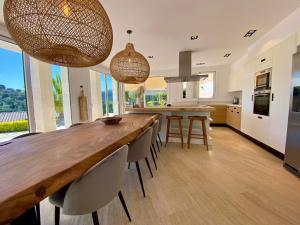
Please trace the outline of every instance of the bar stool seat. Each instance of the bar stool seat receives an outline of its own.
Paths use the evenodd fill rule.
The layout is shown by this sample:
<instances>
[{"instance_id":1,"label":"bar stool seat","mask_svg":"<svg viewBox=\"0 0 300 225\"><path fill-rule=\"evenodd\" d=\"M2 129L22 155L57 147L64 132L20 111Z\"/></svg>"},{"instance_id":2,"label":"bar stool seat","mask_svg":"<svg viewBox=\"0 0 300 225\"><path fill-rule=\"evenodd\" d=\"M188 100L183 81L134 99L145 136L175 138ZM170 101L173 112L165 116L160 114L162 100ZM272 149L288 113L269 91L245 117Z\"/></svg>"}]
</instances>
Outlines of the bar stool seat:
<instances>
[{"instance_id":1,"label":"bar stool seat","mask_svg":"<svg viewBox=\"0 0 300 225\"><path fill-rule=\"evenodd\" d=\"M166 116L167 122L167 128L166 137L165 148L168 142L170 136L171 137L176 137L181 139L181 144L183 149L184 147L183 134L182 130L182 126L181 121L183 120L183 116L177 116L174 115L170 116ZM178 121L179 129L179 133L171 133L170 130L171 121Z\"/></svg>"},{"instance_id":2,"label":"bar stool seat","mask_svg":"<svg viewBox=\"0 0 300 225\"><path fill-rule=\"evenodd\" d=\"M188 118L190 122L189 123L188 141L188 148L190 148L190 143L192 138L201 139L205 140L204 141L204 146L205 144L208 151L208 139L206 127L206 123L207 117L205 116L189 116ZM193 127L194 120L195 121L200 121L202 126L202 134L198 134L192 133Z\"/></svg>"}]
</instances>

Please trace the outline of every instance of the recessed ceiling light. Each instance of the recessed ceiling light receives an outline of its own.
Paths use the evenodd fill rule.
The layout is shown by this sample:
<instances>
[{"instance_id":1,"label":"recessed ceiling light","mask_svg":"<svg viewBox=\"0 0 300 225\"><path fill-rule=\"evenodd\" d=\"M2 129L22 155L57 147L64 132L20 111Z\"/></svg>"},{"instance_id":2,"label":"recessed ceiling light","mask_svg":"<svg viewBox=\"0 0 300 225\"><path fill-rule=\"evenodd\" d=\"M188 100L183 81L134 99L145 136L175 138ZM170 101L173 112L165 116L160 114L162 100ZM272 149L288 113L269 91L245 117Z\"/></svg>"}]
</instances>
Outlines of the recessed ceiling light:
<instances>
[{"instance_id":1,"label":"recessed ceiling light","mask_svg":"<svg viewBox=\"0 0 300 225\"><path fill-rule=\"evenodd\" d=\"M197 40L198 39L198 35L192 35L191 38L191 40Z\"/></svg>"},{"instance_id":2,"label":"recessed ceiling light","mask_svg":"<svg viewBox=\"0 0 300 225\"><path fill-rule=\"evenodd\" d=\"M231 53L228 53L223 56L226 58L227 58L231 56Z\"/></svg>"},{"instance_id":3,"label":"recessed ceiling light","mask_svg":"<svg viewBox=\"0 0 300 225\"><path fill-rule=\"evenodd\" d=\"M200 63L196 63L196 65L201 66L199 65L204 65L206 63L202 62Z\"/></svg>"},{"instance_id":4,"label":"recessed ceiling light","mask_svg":"<svg viewBox=\"0 0 300 225\"><path fill-rule=\"evenodd\" d=\"M258 30L250 30L243 36L246 37L250 37Z\"/></svg>"},{"instance_id":5,"label":"recessed ceiling light","mask_svg":"<svg viewBox=\"0 0 300 225\"><path fill-rule=\"evenodd\" d=\"M148 56L149 59L153 59L155 57L153 56Z\"/></svg>"}]
</instances>

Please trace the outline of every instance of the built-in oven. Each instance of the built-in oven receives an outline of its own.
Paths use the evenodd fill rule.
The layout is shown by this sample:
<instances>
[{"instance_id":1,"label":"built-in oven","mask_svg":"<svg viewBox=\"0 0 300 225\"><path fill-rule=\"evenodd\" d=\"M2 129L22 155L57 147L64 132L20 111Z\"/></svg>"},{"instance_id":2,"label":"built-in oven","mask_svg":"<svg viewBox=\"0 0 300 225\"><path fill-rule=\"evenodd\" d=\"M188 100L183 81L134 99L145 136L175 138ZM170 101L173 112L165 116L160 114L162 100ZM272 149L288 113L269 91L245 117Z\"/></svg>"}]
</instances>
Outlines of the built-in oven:
<instances>
[{"instance_id":1,"label":"built-in oven","mask_svg":"<svg viewBox=\"0 0 300 225\"><path fill-rule=\"evenodd\" d=\"M253 113L256 114L265 116L269 116L270 107L271 95L271 91L269 90L264 90L260 91L255 91L254 98L254 108Z\"/></svg>"},{"instance_id":2,"label":"built-in oven","mask_svg":"<svg viewBox=\"0 0 300 225\"><path fill-rule=\"evenodd\" d=\"M272 69L270 68L265 70L257 72L255 78L256 78L255 83L255 90L271 89L271 77Z\"/></svg>"}]
</instances>

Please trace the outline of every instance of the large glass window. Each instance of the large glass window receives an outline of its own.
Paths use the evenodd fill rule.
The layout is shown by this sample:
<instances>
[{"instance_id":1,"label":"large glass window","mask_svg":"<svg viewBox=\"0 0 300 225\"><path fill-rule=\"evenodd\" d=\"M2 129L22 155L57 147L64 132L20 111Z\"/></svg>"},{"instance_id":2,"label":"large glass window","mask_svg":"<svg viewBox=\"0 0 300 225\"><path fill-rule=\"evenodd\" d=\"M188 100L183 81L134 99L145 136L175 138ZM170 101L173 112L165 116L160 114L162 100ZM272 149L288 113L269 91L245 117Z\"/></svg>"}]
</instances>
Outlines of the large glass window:
<instances>
[{"instance_id":1,"label":"large glass window","mask_svg":"<svg viewBox=\"0 0 300 225\"><path fill-rule=\"evenodd\" d=\"M24 77L23 62L23 58L21 49L17 46L13 44L5 42L0 40L0 108L0 141L6 141L14 137L24 133L28 132L29 128L27 108L26 94Z\"/></svg>"},{"instance_id":2,"label":"large glass window","mask_svg":"<svg viewBox=\"0 0 300 225\"><path fill-rule=\"evenodd\" d=\"M215 85L215 72L206 72L208 73L198 74L202 76L201 80L200 78L199 87L199 98L207 99L212 98L214 97Z\"/></svg>"},{"instance_id":3,"label":"large glass window","mask_svg":"<svg viewBox=\"0 0 300 225\"><path fill-rule=\"evenodd\" d=\"M100 76L101 85L101 89L102 105L103 115L107 116L109 115L118 114L119 111L118 106L118 85L116 81L112 78L112 76L107 74L101 73Z\"/></svg>"},{"instance_id":4,"label":"large glass window","mask_svg":"<svg viewBox=\"0 0 300 225\"><path fill-rule=\"evenodd\" d=\"M164 77L151 77L147 79L145 83L145 106L150 107L161 106L165 106L167 103L167 84L164 79Z\"/></svg>"},{"instance_id":5,"label":"large glass window","mask_svg":"<svg viewBox=\"0 0 300 225\"><path fill-rule=\"evenodd\" d=\"M56 116L56 125L57 129L62 129L69 125L68 121L70 116L68 112L65 112L65 108L68 111L69 103L68 99L64 99L69 97L68 75L67 68L56 65L51 65L52 80L53 88L54 103ZM66 76L66 79L62 79L65 78L62 76Z\"/></svg>"},{"instance_id":6,"label":"large glass window","mask_svg":"<svg viewBox=\"0 0 300 225\"><path fill-rule=\"evenodd\" d=\"M151 77L147 79L145 83L139 84L126 84L124 85L125 95L125 102L126 102L125 106L132 106L136 104L137 104L137 93L138 89L142 86L144 89L144 106L147 107L154 107L165 106L167 102L167 84L164 79L164 77Z\"/></svg>"}]
</instances>

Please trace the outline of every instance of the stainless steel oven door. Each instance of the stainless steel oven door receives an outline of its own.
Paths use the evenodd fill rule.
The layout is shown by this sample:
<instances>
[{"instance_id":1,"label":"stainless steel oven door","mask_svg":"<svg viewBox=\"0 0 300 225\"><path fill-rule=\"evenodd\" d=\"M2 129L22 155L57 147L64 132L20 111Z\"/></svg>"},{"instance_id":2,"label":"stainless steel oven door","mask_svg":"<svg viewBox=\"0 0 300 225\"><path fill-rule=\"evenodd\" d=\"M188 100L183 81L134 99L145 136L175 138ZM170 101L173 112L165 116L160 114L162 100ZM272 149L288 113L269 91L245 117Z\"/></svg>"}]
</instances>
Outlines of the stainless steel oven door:
<instances>
[{"instance_id":1,"label":"stainless steel oven door","mask_svg":"<svg viewBox=\"0 0 300 225\"><path fill-rule=\"evenodd\" d=\"M254 108L253 113L256 114L260 115L269 116L270 106L270 100L271 94L269 93L263 93L259 94L255 94L254 97Z\"/></svg>"}]
</instances>

